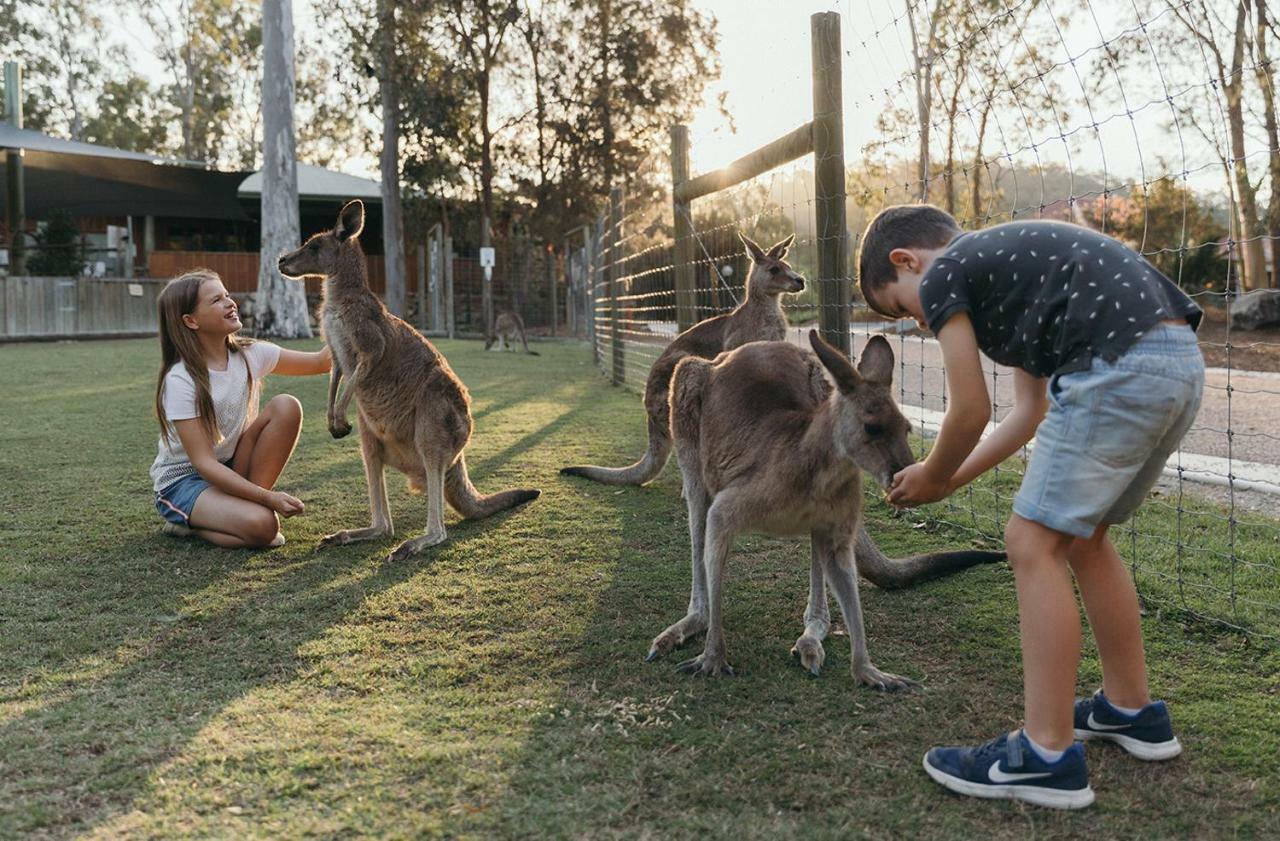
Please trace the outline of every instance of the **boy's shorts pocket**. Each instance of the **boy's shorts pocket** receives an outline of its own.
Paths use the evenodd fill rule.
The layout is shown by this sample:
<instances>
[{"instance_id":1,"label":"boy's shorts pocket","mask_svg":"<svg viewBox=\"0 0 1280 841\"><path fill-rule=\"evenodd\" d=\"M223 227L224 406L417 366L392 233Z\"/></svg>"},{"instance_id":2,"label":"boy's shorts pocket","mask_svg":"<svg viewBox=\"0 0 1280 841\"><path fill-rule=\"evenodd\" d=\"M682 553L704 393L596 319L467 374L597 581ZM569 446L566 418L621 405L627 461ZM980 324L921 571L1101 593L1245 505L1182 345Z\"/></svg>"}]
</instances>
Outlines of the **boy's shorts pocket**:
<instances>
[{"instance_id":1,"label":"boy's shorts pocket","mask_svg":"<svg viewBox=\"0 0 1280 841\"><path fill-rule=\"evenodd\" d=\"M1116 468L1127 468L1143 463L1164 435L1175 412L1179 407L1179 390L1172 381L1146 376L1136 376L1123 371L1116 371L1095 384L1086 454L1104 464Z\"/></svg>"}]
</instances>

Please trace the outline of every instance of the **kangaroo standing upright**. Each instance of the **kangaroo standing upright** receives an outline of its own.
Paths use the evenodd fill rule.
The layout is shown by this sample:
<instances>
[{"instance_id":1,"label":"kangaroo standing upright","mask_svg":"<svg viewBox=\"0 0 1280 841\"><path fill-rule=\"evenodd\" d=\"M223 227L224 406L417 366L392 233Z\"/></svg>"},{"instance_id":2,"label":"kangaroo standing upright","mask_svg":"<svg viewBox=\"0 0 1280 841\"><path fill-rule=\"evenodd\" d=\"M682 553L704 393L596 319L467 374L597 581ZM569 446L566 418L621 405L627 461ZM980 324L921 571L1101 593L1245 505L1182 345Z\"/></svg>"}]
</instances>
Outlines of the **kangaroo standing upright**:
<instances>
[{"instance_id":1,"label":"kangaroo standing upright","mask_svg":"<svg viewBox=\"0 0 1280 841\"><path fill-rule=\"evenodd\" d=\"M518 339L525 353L531 355L540 355L537 351L531 350L528 345L523 320L519 314L513 311L504 311L496 316L492 330L486 339L485 350L490 350L496 343L498 352L506 350L509 344L511 351L516 351L515 343Z\"/></svg>"},{"instance_id":2,"label":"kangaroo standing upright","mask_svg":"<svg viewBox=\"0 0 1280 841\"><path fill-rule=\"evenodd\" d=\"M816 675L824 657L822 642L830 628L824 581L829 580L842 612L852 645L852 673L860 683L884 689L906 688L915 682L876 669L868 655L856 575L855 550L861 529L863 469L886 488L896 472L914 462L907 438L910 426L893 400L891 388L894 354L883 336L870 339L856 367L811 330L810 341L816 356L783 342L750 343L711 362L696 358L683 359L675 371L671 394L672 425L688 509L692 556L692 589L687 615L654 638L648 660L664 654L706 629L704 653L680 665L682 670L712 675L730 674L721 622L721 591L724 566L736 535L749 530L778 535L811 535L810 595L804 618L805 629L792 651ZM833 390L823 373L824 367L836 385Z\"/></svg>"},{"instance_id":3,"label":"kangaroo standing upright","mask_svg":"<svg viewBox=\"0 0 1280 841\"><path fill-rule=\"evenodd\" d=\"M781 308L780 295L802 291L806 282L784 260L794 238L793 234L765 251L747 236L739 233L753 264L746 283L746 299L730 313L703 320L677 336L654 363L646 381L644 403L648 418L648 449L640 460L626 467L573 466L560 469L562 474L583 477L610 485L642 485L656 478L669 459L672 445L669 427L668 391L673 372L680 361L690 356L708 359L749 342L781 340L786 337L787 322Z\"/></svg>"},{"instance_id":4,"label":"kangaroo standing upright","mask_svg":"<svg viewBox=\"0 0 1280 841\"><path fill-rule=\"evenodd\" d=\"M473 431L469 394L438 350L412 327L390 313L368 286L366 260L358 239L364 224L364 206L358 199L344 206L333 229L314 235L298 249L279 258L280 273L293 278L318 275L324 277L322 317L323 335L333 354L327 413L328 430L337 439L352 431L345 415L352 396L357 396L360 438L373 522L368 528L340 531L325 538L322 546L382 538L394 532L386 494L384 466L389 465L406 474L412 486L426 491L429 521L424 535L404 541L389 557L397 561L445 540L444 500L467 518L485 517L539 497L538 489L510 490L482 497L470 483L463 453ZM345 377L347 384L338 398L339 385Z\"/></svg>"}]
</instances>

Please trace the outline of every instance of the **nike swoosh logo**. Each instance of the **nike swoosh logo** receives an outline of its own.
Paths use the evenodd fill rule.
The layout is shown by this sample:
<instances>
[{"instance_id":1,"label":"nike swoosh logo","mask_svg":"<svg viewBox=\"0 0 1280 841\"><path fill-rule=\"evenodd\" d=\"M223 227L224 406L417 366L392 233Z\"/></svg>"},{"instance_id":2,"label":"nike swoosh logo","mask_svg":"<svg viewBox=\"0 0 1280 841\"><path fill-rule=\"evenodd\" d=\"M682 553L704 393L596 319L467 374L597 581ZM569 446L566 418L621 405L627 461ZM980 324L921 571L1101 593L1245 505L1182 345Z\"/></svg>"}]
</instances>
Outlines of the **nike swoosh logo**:
<instances>
[{"instance_id":1,"label":"nike swoosh logo","mask_svg":"<svg viewBox=\"0 0 1280 841\"><path fill-rule=\"evenodd\" d=\"M1132 726L1128 724L1112 725L1104 724L1097 722L1093 712L1091 711L1087 720L1087 726L1091 729L1106 731L1125 729Z\"/></svg>"},{"instance_id":2,"label":"nike swoosh logo","mask_svg":"<svg viewBox=\"0 0 1280 841\"><path fill-rule=\"evenodd\" d=\"M995 760L990 767L988 773L989 779L993 782L1000 783L1017 782L1015 781L1043 778L1052 776L1051 772L1031 773L1011 773L1002 771L999 766L999 760Z\"/></svg>"}]
</instances>

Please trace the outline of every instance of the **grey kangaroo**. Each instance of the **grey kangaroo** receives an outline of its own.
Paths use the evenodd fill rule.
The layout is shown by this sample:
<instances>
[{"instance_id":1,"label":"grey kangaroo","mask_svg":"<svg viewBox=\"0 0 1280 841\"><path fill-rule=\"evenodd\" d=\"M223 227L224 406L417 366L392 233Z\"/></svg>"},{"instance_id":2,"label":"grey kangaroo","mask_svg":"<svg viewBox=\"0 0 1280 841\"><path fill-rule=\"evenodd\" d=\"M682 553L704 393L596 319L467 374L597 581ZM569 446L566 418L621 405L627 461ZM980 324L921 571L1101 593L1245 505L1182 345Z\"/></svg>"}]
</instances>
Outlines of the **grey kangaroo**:
<instances>
[{"instance_id":1,"label":"grey kangaroo","mask_svg":"<svg viewBox=\"0 0 1280 841\"><path fill-rule=\"evenodd\" d=\"M648 417L648 449L640 460L626 467L570 466L559 471L564 475L579 476L612 485L642 485L656 478L668 461L672 446L669 425L668 391L673 372L680 361L689 356L707 359L750 342L781 340L786 337L787 322L781 308L780 295L802 291L806 282L784 259L794 239L793 234L765 251L747 236L738 233L753 263L746 284L746 299L730 313L703 320L677 336L655 362L647 378L644 394L644 404Z\"/></svg>"},{"instance_id":2,"label":"grey kangaroo","mask_svg":"<svg viewBox=\"0 0 1280 841\"><path fill-rule=\"evenodd\" d=\"M673 431L688 509L692 556L692 591L686 616L654 638L647 660L664 655L705 629L704 653L679 665L683 671L711 675L734 674L726 658L721 609L723 570L736 535L749 530L778 535L811 535L810 590L803 633L791 651L816 675L824 659L822 642L829 630L826 581L835 592L850 637L853 675L860 683L882 689L904 689L917 683L876 669L868 655L856 574L855 553L861 531L864 469L886 488L897 471L915 462L907 438L910 427L893 400L891 385L895 355L883 336L870 339L856 367L811 330L812 355L786 342L752 342L711 362L691 356L676 367L670 400Z\"/></svg>"},{"instance_id":3,"label":"grey kangaroo","mask_svg":"<svg viewBox=\"0 0 1280 841\"><path fill-rule=\"evenodd\" d=\"M530 350L527 341L524 323L520 315L513 311L504 311L496 316L492 330L486 339L485 350L490 350L496 343L498 352L506 350L509 344L511 350L515 351L515 342L517 337L526 355L540 355L537 351Z\"/></svg>"},{"instance_id":4,"label":"grey kangaroo","mask_svg":"<svg viewBox=\"0 0 1280 841\"><path fill-rule=\"evenodd\" d=\"M747 282L747 299L731 313L706 319L680 334L656 360L645 383L644 404L648 419L648 450L638 462L623 468L577 466L562 468L561 474L583 477L611 485L642 485L656 478L668 461L672 447L669 402L670 383L678 363L688 358L712 359L720 354L751 342L784 340L787 333L787 323L780 304L780 295L802 291L806 282L785 260L795 236L788 237L765 251L746 235L738 233L753 264ZM856 535L859 574L883 589L903 587L979 564L1004 560L1004 553L972 551L934 553L893 560L886 556L861 526Z\"/></svg>"},{"instance_id":5,"label":"grey kangaroo","mask_svg":"<svg viewBox=\"0 0 1280 841\"><path fill-rule=\"evenodd\" d=\"M364 205L356 199L343 207L333 229L316 234L299 248L278 258L281 274L293 278L318 275L324 278L321 318L324 337L333 359L328 398L327 426L334 438L342 438L352 430L346 418L350 398L357 395L360 438L373 522L368 528L339 531L324 538L322 546L385 538L394 531L386 493L384 466L389 465L406 474L412 487L427 494L428 520L425 534L402 542L389 556L392 561L402 560L445 540L444 500L468 519L486 517L539 497L539 489L519 489L481 496L470 482L463 453L473 431L469 393L438 350L408 324L391 314L368 286L366 260L359 241L364 222ZM339 398L339 386L345 377L346 383Z\"/></svg>"}]
</instances>

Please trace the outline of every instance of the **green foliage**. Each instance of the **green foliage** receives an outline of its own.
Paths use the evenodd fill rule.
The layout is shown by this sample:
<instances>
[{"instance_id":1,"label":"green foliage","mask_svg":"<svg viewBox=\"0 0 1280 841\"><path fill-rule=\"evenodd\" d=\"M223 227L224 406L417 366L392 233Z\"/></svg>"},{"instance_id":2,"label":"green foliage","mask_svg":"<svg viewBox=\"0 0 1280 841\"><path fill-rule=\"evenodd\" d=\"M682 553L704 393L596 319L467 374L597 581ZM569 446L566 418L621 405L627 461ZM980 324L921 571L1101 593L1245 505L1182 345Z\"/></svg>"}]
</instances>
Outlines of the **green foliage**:
<instances>
[{"instance_id":1,"label":"green foliage","mask_svg":"<svg viewBox=\"0 0 1280 841\"><path fill-rule=\"evenodd\" d=\"M1128 196L1111 196L1106 203L1092 203L1084 209L1085 218L1093 227L1104 230L1143 253L1154 266L1189 292L1223 291L1228 277L1228 262L1216 244L1228 235L1225 227L1216 219L1215 208L1175 178L1162 178Z\"/></svg>"},{"instance_id":2,"label":"green foliage","mask_svg":"<svg viewBox=\"0 0 1280 841\"><path fill-rule=\"evenodd\" d=\"M35 233L36 244L27 260L27 271L35 276L77 276L81 274L83 263L83 249L78 228L71 213L65 210L55 210L47 214L44 222Z\"/></svg>"}]
</instances>

